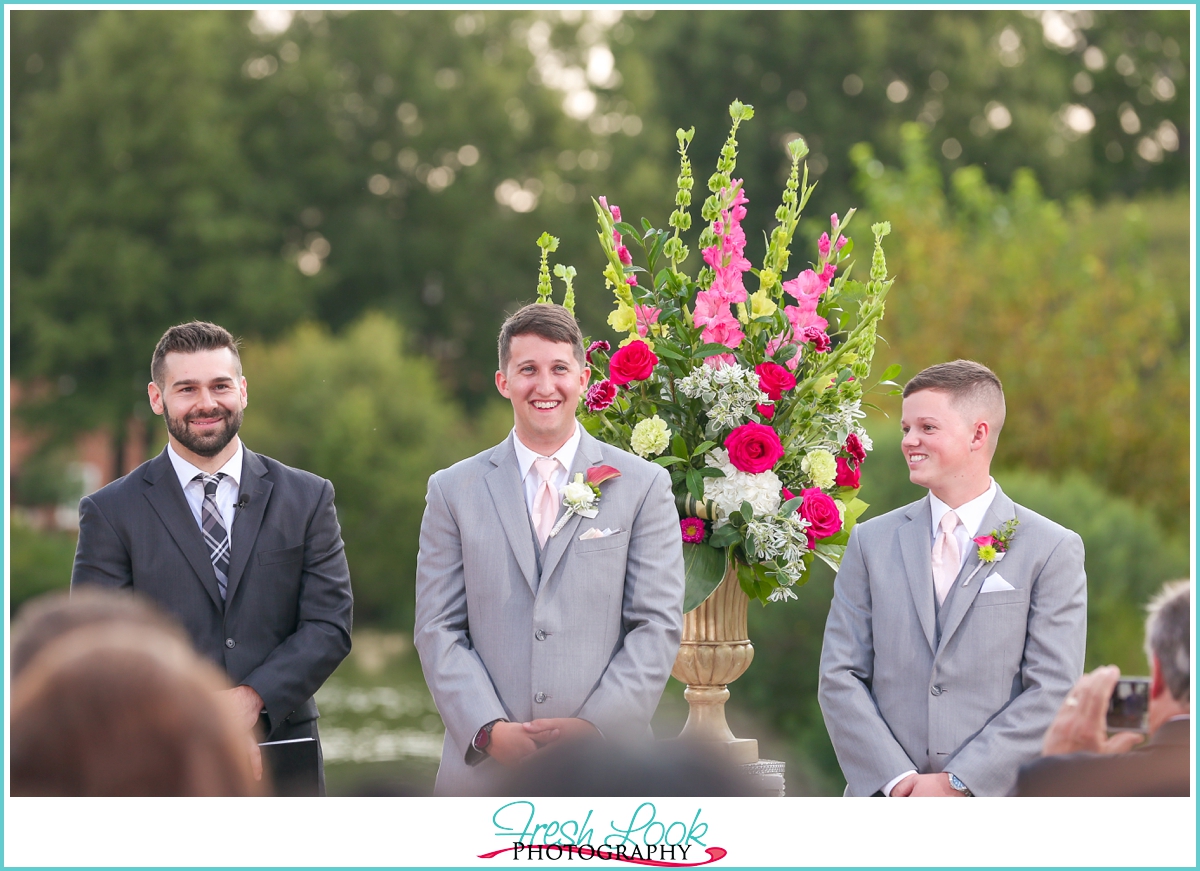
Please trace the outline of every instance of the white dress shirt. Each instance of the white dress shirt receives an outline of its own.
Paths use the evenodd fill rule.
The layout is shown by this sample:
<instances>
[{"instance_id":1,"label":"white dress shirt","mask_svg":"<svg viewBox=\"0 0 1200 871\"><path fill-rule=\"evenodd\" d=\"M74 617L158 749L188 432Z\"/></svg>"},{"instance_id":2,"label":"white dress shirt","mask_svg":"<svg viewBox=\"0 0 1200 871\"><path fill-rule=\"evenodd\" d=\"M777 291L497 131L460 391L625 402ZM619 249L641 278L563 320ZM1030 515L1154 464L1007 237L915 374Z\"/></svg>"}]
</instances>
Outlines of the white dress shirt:
<instances>
[{"instance_id":1,"label":"white dress shirt","mask_svg":"<svg viewBox=\"0 0 1200 871\"><path fill-rule=\"evenodd\" d=\"M235 506L238 500L243 458L243 449L239 438L236 452L219 471L227 476L219 482L215 499L224 527L231 535L235 514ZM204 481L194 481L196 474L207 474L180 456L168 442L167 452L197 524L202 530L201 508L204 498Z\"/></svg>"},{"instance_id":2,"label":"white dress shirt","mask_svg":"<svg viewBox=\"0 0 1200 871\"><path fill-rule=\"evenodd\" d=\"M534 465L535 460L543 456L523 444L514 429L512 435L520 473L523 483L525 499L528 510L532 516L533 507L540 482L540 477ZM560 495L568 482L569 471L573 463L577 449L581 439L581 432L577 421L574 433L551 457L558 460L559 464L550 482Z\"/></svg>"},{"instance_id":3,"label":"white dress shirt","mask_svg":"<svg viewBox=\"0 0 1200 871\"><path fill-rule=\"evenodd\" d=\"M965 563L971 551L972 539L979 535L979 527L997 492L997 487L993 478L989 478L990 483L988 488L984 493L955 509L951 507L930 492L930 500L932 519L930 546L931 552L939 531L942 518L949 511L954 510L960 522L954 531L960 554L960 569ZM885 796L890 796L892 789L903 779L917 771L909 770L899 775L888 783L882 790Z\"/></svg>"}]
</instances>

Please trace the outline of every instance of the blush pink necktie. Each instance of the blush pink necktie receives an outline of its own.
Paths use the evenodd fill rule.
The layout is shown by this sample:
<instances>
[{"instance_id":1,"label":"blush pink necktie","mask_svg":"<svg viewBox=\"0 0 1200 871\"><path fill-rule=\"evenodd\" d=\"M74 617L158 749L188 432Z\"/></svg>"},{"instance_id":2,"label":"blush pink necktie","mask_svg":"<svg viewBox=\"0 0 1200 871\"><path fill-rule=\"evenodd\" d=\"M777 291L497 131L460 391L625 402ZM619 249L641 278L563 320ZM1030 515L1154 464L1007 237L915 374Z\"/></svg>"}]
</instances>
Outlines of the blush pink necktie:
<instances>
[{"instance_id":1,"label":"blush pink necktie","mask_svg":"<svg viewBox=\"0 0 1200 871\"><path fill-rule=\"evenodd\" d=\"M558 505L557 490L550 481L560 464L556 458L537 458L534 464L540 479L540 484L535 497L532 513L532 518L540 546L544 547L555 522Z\"/></svg>"},{"instance_id":2,"label":"blush pink necktie","mask_svg":"<svg viewBox=\"0 0 1200 871\"><path fill-rule=\"evenodd\" d=\"M936 597L939 607L943 603L959 571L961 553L954 531L959 521L954 511L948 511L941 520L939 532L933 546L931 558Z\"/></svg>"}]
</instances>

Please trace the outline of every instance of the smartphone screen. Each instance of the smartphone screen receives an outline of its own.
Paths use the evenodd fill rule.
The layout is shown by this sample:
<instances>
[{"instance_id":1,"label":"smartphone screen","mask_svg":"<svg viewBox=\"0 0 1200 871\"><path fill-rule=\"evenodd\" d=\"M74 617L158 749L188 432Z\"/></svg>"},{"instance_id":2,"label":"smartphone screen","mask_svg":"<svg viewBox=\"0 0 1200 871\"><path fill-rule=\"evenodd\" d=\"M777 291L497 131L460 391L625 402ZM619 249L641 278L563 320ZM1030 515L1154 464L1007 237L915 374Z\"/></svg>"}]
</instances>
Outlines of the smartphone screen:
<instances>
[{"instance_id":1,"label":"smartphone screen","mask_svg":"<svg viewBox=\"0 0 1200 871\"><path fill-rule=\"evenodd\" d=\"M1110 699L1107 714L1107 728L1111 731L1133 731L1143 733L1147 732L1147 721L1149 694L1149 679L1142 677L1124 677L1119 680Z\"/></svg>"}]
</instances>

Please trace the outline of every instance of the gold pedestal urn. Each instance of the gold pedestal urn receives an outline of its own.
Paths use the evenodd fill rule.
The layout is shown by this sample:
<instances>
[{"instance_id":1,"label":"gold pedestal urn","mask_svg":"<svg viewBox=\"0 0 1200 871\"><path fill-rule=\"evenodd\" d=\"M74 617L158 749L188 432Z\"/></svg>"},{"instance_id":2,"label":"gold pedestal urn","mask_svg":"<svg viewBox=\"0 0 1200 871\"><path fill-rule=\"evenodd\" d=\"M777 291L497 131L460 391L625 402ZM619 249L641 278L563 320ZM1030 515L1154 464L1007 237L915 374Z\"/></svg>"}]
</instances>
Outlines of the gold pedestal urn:
<instances>
[{"instance_id":1,"label":"gold pedestal urn","mask_svg":"<svg viewBox=\"0 0 1200 871\"><path fill-rule=\"evenodd\" d=\"M685 614L681 646L672 671L674 677L687 685L684 695L689 704L689 716L680 737L716 745L729 761L736 764L752 763L758 760L757 740L740 739L733 735L726 721L724 706L730 695L728 685L744 673L752 661L754 651L747 632L748 598L740 586L735 565L728 565L720 583L711 595L696 608Z\"/></svg>"}]
</instances>

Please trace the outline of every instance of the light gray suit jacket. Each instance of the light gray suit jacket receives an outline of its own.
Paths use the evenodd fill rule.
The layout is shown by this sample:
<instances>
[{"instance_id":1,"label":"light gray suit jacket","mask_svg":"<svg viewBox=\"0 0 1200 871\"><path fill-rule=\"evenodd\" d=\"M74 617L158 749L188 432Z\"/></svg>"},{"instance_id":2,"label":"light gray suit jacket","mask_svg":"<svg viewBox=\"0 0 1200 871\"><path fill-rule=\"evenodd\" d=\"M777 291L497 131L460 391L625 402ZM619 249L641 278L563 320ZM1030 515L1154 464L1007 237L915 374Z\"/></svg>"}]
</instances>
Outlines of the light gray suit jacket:
<instances>
[{"instance_id":1,"label":"light gray suit jacket","mask_svg":"<svg viewBox=\"0 0 1200 871\"><path fill-rule=\"evenodd\" d=\"M923 773L952 771L977 795L1007 795L1014 786L1019 766L1039 755L1042 736L1083 667L1086 626L1086 583L1082 540L1076 533L1015 504L999 488L978 532L982 536L1015 516L1020 522L1003 559L980 567L974 545L942 608L935 608L931 562L931 511L929 497L854 527L837 577L821 655L819 697L824 719L851 795L870 797L907 769ZM981 593L983 583L998 574L1015 589Z\"/></svg>"},{"instance_id":2,"label":"light gray suit jacket","mask_svg":"<svg viewBox=\"0 0 1200 871\"><path fill-rule=\"evenodd\" d=\"M622 475L602 484L598 515L593 520L573 515L539 555L529 518L512 439L431 476L421 530L416 581L415 643L427 682L447 730L436 786L437 794L485 794L503 770L469 748L481 726L500 717L515 722L551 717L580 717L593 723L606 735L646 733L677 654L681 634L684 585L681 539L668 473L663 468L582 434L570 476L596 465L613 465ZM590 528L618 530L613 535L581 541L578 537Z\"/></svg>"}]
</instances>

